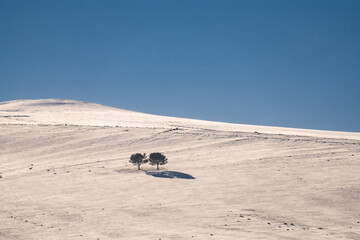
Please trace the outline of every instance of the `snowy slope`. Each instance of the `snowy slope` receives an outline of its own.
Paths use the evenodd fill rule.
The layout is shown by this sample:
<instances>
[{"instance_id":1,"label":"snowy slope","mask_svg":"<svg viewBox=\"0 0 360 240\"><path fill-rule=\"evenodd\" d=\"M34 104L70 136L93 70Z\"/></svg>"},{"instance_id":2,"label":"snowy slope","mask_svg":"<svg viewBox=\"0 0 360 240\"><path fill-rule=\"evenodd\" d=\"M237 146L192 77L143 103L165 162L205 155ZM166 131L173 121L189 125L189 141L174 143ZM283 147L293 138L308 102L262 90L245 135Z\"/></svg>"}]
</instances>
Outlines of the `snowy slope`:
<instances>
[{"instance_id":1,"label":"snowy slope","mask_svg":"<svg viewBox=\"0 0 360 240\"><path fill-rule=\"evenodd\" d=\"M325 131L301 129L261 126L215 122L171 117L166 117L129 111L101 105L70 100L49 99L43 100L20 100L0 103L0 123L23 124L60 124L77 125L100 126L140 127L161 128L172 128L176 127L209 129L214 130L248 132L258 132L265 133L312 136L355 139L360 140L360 133L354 133L331 131Z\"/></svg>"},{"instance_id":2,"label":"snowy slope","mask_svg":"<svg viewBox=\"0 0 360 240\"><path fill-rule=\"evenodd\" d=\"M360 146L359 133L350 133L241 125L149 115L78 101L52 99L48 100L22 100L0 103L0 231L0 240L24 240L105 239L148 240L216 239L221 240L234 239L360 239ZM169 158L169 163L156 172L153 166L143 165L141 172L128 162L130 155L137 152L150 152L161 151Z\"/></svg>"}]
</instances>

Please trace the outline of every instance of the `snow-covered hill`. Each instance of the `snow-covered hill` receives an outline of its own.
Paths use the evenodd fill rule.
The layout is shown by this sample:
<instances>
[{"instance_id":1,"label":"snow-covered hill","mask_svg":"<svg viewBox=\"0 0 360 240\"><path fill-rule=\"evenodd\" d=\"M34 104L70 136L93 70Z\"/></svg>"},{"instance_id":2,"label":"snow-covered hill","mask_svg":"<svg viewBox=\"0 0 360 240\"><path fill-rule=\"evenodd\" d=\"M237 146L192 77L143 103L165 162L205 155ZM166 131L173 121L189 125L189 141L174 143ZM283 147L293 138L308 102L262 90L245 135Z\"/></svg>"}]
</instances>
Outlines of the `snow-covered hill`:
<instances>
[{"instance_id":1,"label":"snow-covered hill","mask_svg":"<svg viewBox=\"0 0 360 240\"><path fill-rule=\"evenodd\" d=\"M43 100L21 100L5 102L0 103L0 123L21 124L59 124L76 125L99 126L139 127L142 128L172 128L176 127L206 129L227 131L248 132L257 132L275 134L281 134L324 137L357 139L360 140L360 133L353 133L333 131L325 131L301 129L274 127L224 123L189 119L172 117L167 117L141 113L96 104L70 100L52 99L45 99Z\"/></svg>"},{"instance_id":2,"label":"snow-covered hill","mask_svg":"<svg viewBox=\"0 0 360 240\"><path fill-rule=\"evenodd\" d=\"M49 99L45 100L22 100L0 103L0 239L38 240L91 239L161 240L216 239L360 239L360 142L359 133L337 132L241 125L150 115L94 104L68 100ZM162 151L170 161L157 172L151 165L143 165L141 172L128 162L130 155L137 152L148 153Z\"/></svg>"}]
</instances>

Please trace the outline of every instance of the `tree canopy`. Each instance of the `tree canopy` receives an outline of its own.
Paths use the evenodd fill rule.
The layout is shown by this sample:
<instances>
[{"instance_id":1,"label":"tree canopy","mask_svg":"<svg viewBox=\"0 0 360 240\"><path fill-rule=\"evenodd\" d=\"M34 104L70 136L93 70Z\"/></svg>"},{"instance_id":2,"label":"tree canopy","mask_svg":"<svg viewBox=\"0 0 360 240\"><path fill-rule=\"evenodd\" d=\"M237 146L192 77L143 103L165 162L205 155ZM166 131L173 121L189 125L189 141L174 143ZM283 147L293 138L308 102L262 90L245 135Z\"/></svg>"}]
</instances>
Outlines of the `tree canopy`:
<instances>
[{"instance_id":1,"label":"tree canopy","mask_svg":"<svg viewBox=\"0 0 360 240\"><path fill-rule=\"evenodd\" d=\"M129 161L130 163L134 163L133 164L138 166L138 170L140 170L141 163L142 164L147 163L148 161L146 157L146 153L143 154L139 153L135 153L137 154L132 154Z\"/></svg>"},{"instance_id":2,"label":"tree canopy","mask_svg":"<svg viewBox=\"0 0 360 240\"><path fill-rule=\"evenodd\" d=\"M168 160L166 157L166 156L159 152L154 152L156 153L151 153L148 160L149 160L149 164L151 165L155 165L157 166L157 170L159 170L159 165L163 165L167 164Z\"/></svg>"}]
</instances>

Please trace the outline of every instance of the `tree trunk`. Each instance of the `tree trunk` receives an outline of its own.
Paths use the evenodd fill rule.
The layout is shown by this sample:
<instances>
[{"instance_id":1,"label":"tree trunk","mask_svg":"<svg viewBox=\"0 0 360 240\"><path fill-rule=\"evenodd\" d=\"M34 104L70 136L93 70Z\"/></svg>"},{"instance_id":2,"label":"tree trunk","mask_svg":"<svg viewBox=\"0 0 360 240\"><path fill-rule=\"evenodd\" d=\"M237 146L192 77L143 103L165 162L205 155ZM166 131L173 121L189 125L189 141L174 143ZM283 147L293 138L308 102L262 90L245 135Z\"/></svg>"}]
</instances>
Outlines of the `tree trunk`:
<instances>
[{"instance_id":1,"label":"tree trunk","mask_svg":"<svg viewBox=\"0 0 360 240\"><path fill-rule=\"evenodd\" d=\"M157 163L157 170L159 170L159 163Z\"/></svg>"},{"instance_id":2,"label":"tree trunk","mask_svg":"<svg viewBox=\"0 0 360 240\"><path fill-rule=\"evenodd\" d=\"M138 164L138 170L140 170L140 164Z\"/></svg>"}]
</instances>

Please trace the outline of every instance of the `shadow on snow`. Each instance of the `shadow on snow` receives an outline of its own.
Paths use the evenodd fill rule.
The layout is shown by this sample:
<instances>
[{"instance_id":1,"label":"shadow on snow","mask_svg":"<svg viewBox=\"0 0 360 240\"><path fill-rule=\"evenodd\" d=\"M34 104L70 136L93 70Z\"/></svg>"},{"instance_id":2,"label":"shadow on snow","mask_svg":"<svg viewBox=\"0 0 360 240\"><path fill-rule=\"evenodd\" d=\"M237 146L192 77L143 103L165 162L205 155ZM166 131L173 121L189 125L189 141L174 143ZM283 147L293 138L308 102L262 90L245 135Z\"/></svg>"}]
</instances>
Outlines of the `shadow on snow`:
<instances>
[{"instance_id":1,"label":"shadow on snow","mask_svg":"<svg viewBox=\"0 0 360 240\"><path fill-rule=\"evenodd\" d=\"M189 179L196 179L192 175L180 172L175 171L171 171L153 172L148 172L147 170L146 174L154 177L165 178L172 178Z\"/></svg>"}]
</instances>

